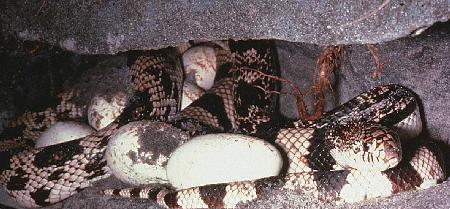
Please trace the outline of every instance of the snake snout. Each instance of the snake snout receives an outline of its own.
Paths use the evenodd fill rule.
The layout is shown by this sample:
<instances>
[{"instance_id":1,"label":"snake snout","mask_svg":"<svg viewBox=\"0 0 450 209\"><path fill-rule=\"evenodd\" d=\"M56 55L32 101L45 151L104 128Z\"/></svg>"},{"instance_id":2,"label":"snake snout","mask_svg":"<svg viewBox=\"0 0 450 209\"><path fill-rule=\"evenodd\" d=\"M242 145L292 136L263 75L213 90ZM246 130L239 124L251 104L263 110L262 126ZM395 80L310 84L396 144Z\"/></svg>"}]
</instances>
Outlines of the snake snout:
<instances>
[{"instance_id":1,"label":"snake snout","mask_svg":"<svg viewBox=\"0 0 450 209\"><path fill-rule=\"evenodd\" d=\"M395 132L388 128L377 124L369 124L363 128L361 136L363 136L362 150L362 155L363 163L361 163L361 169L375 170L382 171L396 166L400 162L402 154L401 146L399 137Z\"/></svg>"},{"instance_id":2,"label":"snake snout","mask_svg":"<svg viewBox=\"0 0 450 209\"><path fill-rule=\"evenodd\" d=\"M385 170L389 168L395 167L401 160L402 156L402 152L400 140L397 134L392 130L386 127L379 126L377 131L372 135L376 141L377 147L375 150L377 152L380 170Z\"/></svg>"},{"instance_id":3,"label":"snake snout","mask_svg":"<svg viewBox=\"0 0 450 209\"><path fill-rule=\"evenodd\" d=\"M339 124L328 131L328 136L335 149L331 150L331 154L338 165L344 168L352 168L358 170L370 170L383 171L396 165L400 162L402 153L401 149L400 140L397 134L389 128L379 124L359 122L354 122L339 126Z\"/></svg>"},{"instance_id":4,"label":"snake snout","mask_svg":"<svg viewBox=\"0 0 450 209\"><path fill-rule=\"evenodd\" d=\"M402 152L401 148L397 145L392 143L386 143L386 145L384 145L384 151L383 151L385 156L383 160L387 167L390 168L396 166L400 161L402 156Z\"/></svg>"}]
</instances>

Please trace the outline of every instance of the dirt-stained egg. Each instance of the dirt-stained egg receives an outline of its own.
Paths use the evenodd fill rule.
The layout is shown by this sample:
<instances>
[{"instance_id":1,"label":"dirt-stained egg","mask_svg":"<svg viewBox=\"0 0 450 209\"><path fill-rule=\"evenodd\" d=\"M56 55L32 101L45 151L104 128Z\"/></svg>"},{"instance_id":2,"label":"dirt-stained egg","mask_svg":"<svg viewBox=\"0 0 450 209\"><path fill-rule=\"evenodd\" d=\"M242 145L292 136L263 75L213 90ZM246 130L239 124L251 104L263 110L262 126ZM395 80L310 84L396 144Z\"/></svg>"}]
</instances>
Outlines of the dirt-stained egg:
<instances>
[{"instance_id":1,"label":"dirt-stained egg","mask_svg":"<svg viewBox=\"0 0 450 209\"><path fill-rule=\"evenodd\" d=\"M217 67L216 57L216 53L214 48L209 46L203 46L195 46L184 52L182 56L183 65L185 70L186 78L187 81L194 83L205 90L210 89L213 85L216 73Z\"/></svg>"},{"instance_id":2,"label":"dirt-stained egg","mask_svg":"<svg viewBox=\"0 0 450 209\"><path fill-rule=\"evenodd\" d=\"M198 99L201 95L203 95L205 91L197 86L197 85L187 82L184 82L183 87L183 92L181 102L181 109L183 109L189 105L194 101Z\"/></svg>"},{"instance_id":3,"label":"dirt-stained egg","mask_svg":"<svg viewBox=\"0 0 450 209\"><path fill-rule=\"evenodd\" d=\"M94 131L89 125L77 122L67 121L59 121L54 124L43 132L36 141L35 146L36 148L40 148L69 141L84 137L90 134Z\"/></svg>"},{"instance_id":4,"label":"dirt-stained egg","mask_svg":"<svg viewBox=\"0 0 450 209\"><path fill-rule=\"evenodd\" d=\"M118 92L114 95L110 95L110 100L105 96L96 96L92 98L90 104L88 108L88 119L89 123L94 129L99 130L105 127L115 120L122 112L124 108L125 108L127 104L129 99L127 94L122 92Z\"/></svg>"},{"instance_id":5,"label":"dirt-stained egg","mask_svg":"<svg viewBox=\"0 0 450 209\"><path fill-rule=\"evenodd\" d=\"M202 185L254 179L271 176L278 175L282 167L283 161L281 154L274 146L262 140L256 138L243 135L231 134L210 134L196 137L195 137L175 150L171 156L167 165L167 177L172 186L179 188L187 188Z\"/></svg>"},{"instance_id":6,"label":"dirt-stained egg","mask_svg":"<svg viewBox=\"0 0 450 209\"><path fill-rule=\"evenodd\" d=\"M168 124L160 122L144 121L136 121L128 124L120 128L112 135L105 152L105 156L108 165L113 175L123 182L137 186L152 183L167 183L166 165L170 155L175 149L188 139L188 135L180 130L173 127Z\"/></svg>"}]
</instances>

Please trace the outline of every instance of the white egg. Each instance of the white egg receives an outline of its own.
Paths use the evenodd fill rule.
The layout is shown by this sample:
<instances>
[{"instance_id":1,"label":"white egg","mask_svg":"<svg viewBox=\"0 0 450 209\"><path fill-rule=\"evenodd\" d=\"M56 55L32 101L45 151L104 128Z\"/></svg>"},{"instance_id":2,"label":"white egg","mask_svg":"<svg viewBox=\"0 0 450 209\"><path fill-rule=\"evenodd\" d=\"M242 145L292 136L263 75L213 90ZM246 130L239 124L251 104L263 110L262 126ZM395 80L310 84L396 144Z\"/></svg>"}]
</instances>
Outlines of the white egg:
<instances>
[{"instance_id":1,"label":"white egg","mask_svg":"<svg viewBox=\"0 0 450 209\"><path fill-rule=\"evenodd\" d=\"M215 51L213 47L205 46L195 46L183 53L182 58L187 80L193 80L197 85L205 90L210 89L213 85L216 73L217 65L216 60L216 56Z\"/></svg>"},{"instance_id":2,"label":"white egg","mask_svg":"<svg viewBox=\"0 0 450 209\"><path fill-rule=\"evenodd\" d=\"M128 102L128 97L126 93L118 92L109 100L102 96L96 96L92 99L88 108L88 119L89 123L94 129L99 130L105 127L115 120L122 112Z\"/></svg>"},{"instance_id":3,"label":"white egg","mask_svg":"<svg viewBox=\"0 0 450 209\"><path fill-rule=\"evenodd\" d=\"M38 148L44 147L65 142L73 140L84 137L90 134L94 131L91 127L85 124L76 122L66 121L57 122L42 133L36 141L35 147Z\"/></svg>"},{"instance_id":4,"label":"white egg","mask_svg":"<svg viewBox=\"0 0 450 209\"><path fill-rule=\"evenodd\" d=\"M189 105L194 101L198 99L200 96L204 94L204 90L195 85L188 82L184 82L183 87L183 92L181 102L181 109L183 109Z\"/></svg>"},{"instance_id":5,"label":"white egg","mask_svg":"<svg viewBox=\"0 0 450 209\"><path fill-rule=\"evenodd\" d=\"M111 137L105 153L105 157L108 165L113 175L123 182L137 186L152 183L167 183L167 179L165 166L170 155L175 149L188 139L188 135L169 125L161 122L141 121L136 121L128 124L120 128Z\"/></svg>"},{"instance_id":6,"label":"white egg","mask_svg":"<svg viewBox=\"0 0 450 209\"><path fill-rule=\"evenodd\" d=\"M256 138L243 135L231 134L210 134L193 138L174 151L167 165L167 176L173 187L180 188L187 188L201 185L254 179L271 176L278 175L283 165L283 160L279 151L272 145L262 140Z\"/></svg>"}]
</instances>

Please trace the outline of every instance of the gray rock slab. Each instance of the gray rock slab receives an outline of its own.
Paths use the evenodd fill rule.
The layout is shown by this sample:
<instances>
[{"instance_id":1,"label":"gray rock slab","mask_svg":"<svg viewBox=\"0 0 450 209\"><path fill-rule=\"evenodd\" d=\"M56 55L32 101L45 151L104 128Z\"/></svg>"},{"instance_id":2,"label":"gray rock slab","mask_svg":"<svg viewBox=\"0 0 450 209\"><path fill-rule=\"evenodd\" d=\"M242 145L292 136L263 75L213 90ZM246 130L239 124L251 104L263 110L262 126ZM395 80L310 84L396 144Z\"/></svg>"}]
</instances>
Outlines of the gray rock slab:
<instances>
[{"instance_id":1,"label":"gray rock slab","mask_svg":"<svg viewBox=\"0 0 450 209\"><path fill-rule=\"evenodd\" d=\"M160 48L192 40L257 39L276 39L325 45L338 44L375 43L387 41L419 32L436 22L449 20L450 11L448 0L421 1L402 1L386 0L370 1L344 0L308 1L304 0L286 1L263 1L249 0L223 1L181 0L168 2L164 1L146 1L142 0L132 1L84 1L80 0L58 1L35 1L19 0L3 2L0 6L1 29L4 33L13 34L25 40L36 40L60 46L65 49L79 53L98 54L114 54L121 51Z\"/></svg>"}]
</instances>

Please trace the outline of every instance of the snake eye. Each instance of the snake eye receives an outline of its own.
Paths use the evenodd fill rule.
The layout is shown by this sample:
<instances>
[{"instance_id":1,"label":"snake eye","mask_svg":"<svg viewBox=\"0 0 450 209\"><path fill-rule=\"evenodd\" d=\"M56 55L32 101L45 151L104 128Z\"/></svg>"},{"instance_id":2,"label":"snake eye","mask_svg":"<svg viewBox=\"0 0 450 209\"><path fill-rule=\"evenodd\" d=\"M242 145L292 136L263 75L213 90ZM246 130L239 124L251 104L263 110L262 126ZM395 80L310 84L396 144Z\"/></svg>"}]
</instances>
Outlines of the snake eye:
<instances>
[{"instance_id":1,"label":"snake eye","mask_svg":"<svg viewBox=\"0 0 450 209\"><path fill-rule=\"evenodd\" d=\"M368 151L370 150L372 144L368 143L363 143L363 151L367 152Z\"/></svg>"}]
</instances>

